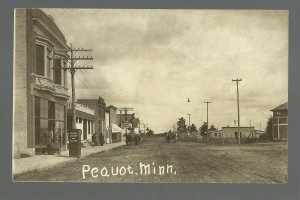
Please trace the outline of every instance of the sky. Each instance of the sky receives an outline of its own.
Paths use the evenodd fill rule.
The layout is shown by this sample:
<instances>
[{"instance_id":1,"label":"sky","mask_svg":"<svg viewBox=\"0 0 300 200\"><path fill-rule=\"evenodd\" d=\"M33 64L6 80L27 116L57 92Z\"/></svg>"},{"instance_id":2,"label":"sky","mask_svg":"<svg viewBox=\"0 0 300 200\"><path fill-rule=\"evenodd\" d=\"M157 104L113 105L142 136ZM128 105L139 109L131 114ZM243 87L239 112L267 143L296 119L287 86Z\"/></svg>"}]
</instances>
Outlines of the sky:
<instances>
[{"instance_id":1,"label":"sky","mask_svg":"<svg viewBox=\"0 0 300 200\"><path fill-rule=\"evenodd\" d=\"M234 126L234 120L237 120L237 85L231 80L238 78L243 79L239 84L240 110L240 126L255 126L255 130L265 129L267 118L272 114L270 110L288 101L288 11L282 10L196 10L106 9L42 9L54 18L55 22L66 38L68 44L72 43L74 47L93 49L88 55L92 55L95 60L84 63L88 65L93 65L94 69L77 71L75 76L76 98L96 98L100 96L105 99L106 105L113 105L117 107L134 107L134 113L156 133L165 132L172 128L180 117L184 117L188 125L188 114L191 114L190 124L194 123L199 128L207 118L207 109L205 101L211 101L208 108L209 125L213 124L220 129L224 126Z\"/></svg>"}]
</instances>

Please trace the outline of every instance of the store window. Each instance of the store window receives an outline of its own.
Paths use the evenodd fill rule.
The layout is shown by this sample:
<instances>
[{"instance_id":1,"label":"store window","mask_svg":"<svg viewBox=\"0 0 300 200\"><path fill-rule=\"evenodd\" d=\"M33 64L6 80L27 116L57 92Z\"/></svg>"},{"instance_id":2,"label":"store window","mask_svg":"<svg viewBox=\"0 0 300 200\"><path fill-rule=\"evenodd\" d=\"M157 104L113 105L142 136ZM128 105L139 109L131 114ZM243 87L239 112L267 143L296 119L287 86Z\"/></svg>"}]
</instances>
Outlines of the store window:
<instances>
[{"instance_id":1,"label":"store window","mask_svg":"<svg viewBox=\"0 0 300 200\"><path fill-rule=\"evenodd\" d=\"M35 97L35 140L36 148L45 148L48 144L52 143L56 143L65 144L65 107L64 105L61 105L45 99L37 97Z\"/></svg>"}]
</instances>

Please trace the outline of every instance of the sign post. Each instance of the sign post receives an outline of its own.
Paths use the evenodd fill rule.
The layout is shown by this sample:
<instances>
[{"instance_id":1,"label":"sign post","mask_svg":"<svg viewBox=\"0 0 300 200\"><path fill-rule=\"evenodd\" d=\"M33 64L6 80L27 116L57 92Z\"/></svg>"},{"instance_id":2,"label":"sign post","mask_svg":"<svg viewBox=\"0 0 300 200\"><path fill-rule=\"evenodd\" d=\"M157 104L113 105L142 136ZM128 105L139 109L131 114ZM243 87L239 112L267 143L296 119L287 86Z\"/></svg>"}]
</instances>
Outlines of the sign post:
<instances>
[{"instance_id":1,"label":"sign post","mask_svg":"<svg viewBox=\"0 0 300 200\"><path fill-rule=\"evenodd\" d=\"M68 137L69 135L69 156L71 157L75 157L80 158L81 156L81 137L82 131L79 129L74 129L70 131Z\"/></svg>"}]
</instances>

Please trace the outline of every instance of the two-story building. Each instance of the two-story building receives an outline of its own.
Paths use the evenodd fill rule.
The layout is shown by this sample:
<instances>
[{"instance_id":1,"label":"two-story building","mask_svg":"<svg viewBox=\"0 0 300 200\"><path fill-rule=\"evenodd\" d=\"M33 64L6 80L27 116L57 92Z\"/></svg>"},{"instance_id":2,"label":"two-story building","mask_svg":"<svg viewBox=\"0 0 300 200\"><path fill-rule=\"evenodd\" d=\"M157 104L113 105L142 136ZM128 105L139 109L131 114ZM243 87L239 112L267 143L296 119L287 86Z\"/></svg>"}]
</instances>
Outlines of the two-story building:
<instances>
[{"instance_id":1,"label":"two-story building","mask_svg":"<svg viewBox=\"0 0 300 200\"><path fill-rule=\"evenodd\" d=\"M273 112L272 123L272 132L273 140L287 140L288 138L288 102L285 103L271 110Z\"/></svg>"},{"instance_id":2,"label":"two-story building","mask_svg":"<svg viewBox=\"0 0 300 200\"><path fill-rule=\"evenodd\" d=\"M69 98L67 84L67 72L61 68L67 65L66 59L68 58L67 51L60 51L69 49L65 37L55 23L54 19L39 9L15 9L15 16L14 53L14 66L13 117L13 134L14 157L19 157L23 154L27 154L32 155L42 153L48 144L58 143L63 147L66 143L66 112L67 102Z\"/></svg>"}]
</instances>

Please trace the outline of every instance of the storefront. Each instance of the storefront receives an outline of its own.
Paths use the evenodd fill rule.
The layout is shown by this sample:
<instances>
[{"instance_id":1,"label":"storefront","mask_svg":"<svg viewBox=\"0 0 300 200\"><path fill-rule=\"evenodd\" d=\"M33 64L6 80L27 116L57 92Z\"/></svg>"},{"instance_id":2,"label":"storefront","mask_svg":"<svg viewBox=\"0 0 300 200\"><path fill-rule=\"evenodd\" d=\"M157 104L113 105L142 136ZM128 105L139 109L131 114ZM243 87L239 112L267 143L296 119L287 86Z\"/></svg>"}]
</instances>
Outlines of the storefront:
<instances>
[{"instance_id":1,"label":"storefront","mask_svg":"<svg viewBox=\"0 0 300 200\"><path fill-rule=\"evenodd\" d=\"M121 142L123 139L125 132L125 131L115 124L112 123L111 125L112 127L112 143L114 143Z\"/></svg>"},{"instance_id":2,"label":"storefront","mask_svg":"<svg viewBox=\"0 0 300 200\"><path fill-rule=\"evenodd\" d=\"M35 147L36 153L44 153L46 149L50 145L58 144L63 147L66 143L66 139L65 124L66 126L65 117L65 106L61 104L50 101L46 99L35 96Z\"/></svg>"},{"instance_id":3,"label":"storefront","mask_svg":"<svg viewBox=\"0 0 300 200\"><path fill-rule=\"evenodd\" d=\"M13 98L14 104L13 125L13 134L14 158L19 158L23 156L45 153L54 146L56 150L66 147L66 112L67 102L70 98L67 86L67 71L63 68L67 65L67 61L69 57L67 51L58 51L64 49L69 49L64 36L55 23L53 18L39 9L18 9L15 13L15 26L17 27L14 37L15 45L14 58L14 94Z\"/></svg>"}]
</instances>

